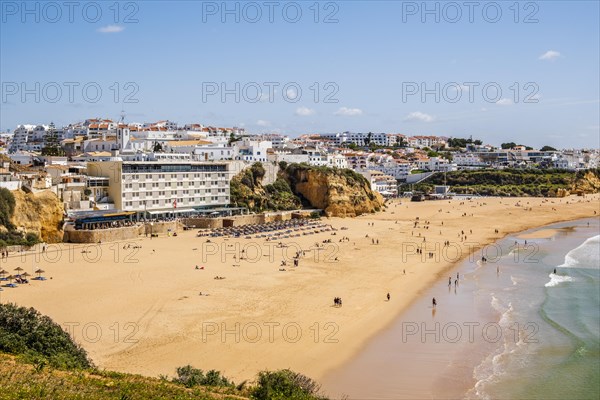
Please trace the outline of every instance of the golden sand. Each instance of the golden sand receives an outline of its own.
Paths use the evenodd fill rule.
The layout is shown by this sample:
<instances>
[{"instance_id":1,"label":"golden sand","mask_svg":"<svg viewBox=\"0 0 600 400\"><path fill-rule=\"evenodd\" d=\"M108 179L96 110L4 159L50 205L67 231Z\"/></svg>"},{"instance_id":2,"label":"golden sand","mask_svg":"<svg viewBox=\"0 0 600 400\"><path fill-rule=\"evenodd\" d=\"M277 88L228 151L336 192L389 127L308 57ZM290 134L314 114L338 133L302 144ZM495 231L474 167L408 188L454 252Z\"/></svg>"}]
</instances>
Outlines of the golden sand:
<instances>
[{"instance_id":1,"label":"golden sand","mask_svg":"<svg viewBox=\"0 0 600 400\"><path fill-rule=\"evenodd\" d=\"M190 230L175 237L143 238L127 243L108 243L100 245L51 245L44 257L14 255L0 266L10 271L19 266L32 273L38 266L46 270L47 281L38 281L2 292L2 300L34 307L67 328L87 350L96 364L104 368L153 376L174 373L176 367L188 364L204 369L217 369L236 380L251 379L262 369L290 368L318 379L328 371L345 362L373 336L391 322L424 290L456 262L473 251L480 257L482 247L512 233L556 222L593 216L600 211L599 196L589 196L559 199L529 199L491 198L413 203L406 200L392 202L386 212L350 219L330 218L322 221L338 229L335 236L327 232L281 240L290 247L279 248L263 239L217 238L208 243ZM306 250L298 268L280 266L286 254L291 258L298 249ZM235 261L232 256L244 250L247 259ZM317 252L314 245L328 239L332 241ZM333 297L342 297L343 307L333 307ZM422 256L415 251L425 245ZM451 241L451 247L442 247L445 241ZM389 291L392 301L385 301ZM416 216L420 223L414 226Z\"/></svg>"}]
</instances>

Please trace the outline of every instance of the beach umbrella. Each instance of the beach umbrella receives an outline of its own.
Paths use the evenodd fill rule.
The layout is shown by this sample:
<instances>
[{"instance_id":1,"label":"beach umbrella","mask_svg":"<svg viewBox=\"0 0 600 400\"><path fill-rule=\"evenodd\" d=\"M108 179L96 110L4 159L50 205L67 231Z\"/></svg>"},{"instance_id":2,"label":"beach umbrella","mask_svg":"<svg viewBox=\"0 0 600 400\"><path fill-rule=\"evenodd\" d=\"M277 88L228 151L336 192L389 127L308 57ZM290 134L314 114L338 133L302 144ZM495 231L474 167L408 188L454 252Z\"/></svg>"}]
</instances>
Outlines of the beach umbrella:
<instances>
[{"instance_id":1,"label":"beach umbrella","mask_svg":"<svg viewBox=\"0 0 600 400\"><path fill-rule=\"evenodd\" d=\"M41 274L45 273L45 271L39 268L35 270L35 273L38 274L38 278L41 278Z\"/></svg>"},{"instance_id":2,"label":"beach umbrella","mask_svg":"<svg viewBox=\"0 0 600 400\"><path fill-rule=\"evenodd\" d=\"M25 272L21 274L21 277L27 278L25 277L32 276L27 272Z\"/></svg>"},{"instance_id":3,"label":"beach umbrella","mask_svg":"<svg viewBox=\"0 0 600 400\"><path fill-rule=\"evenodd\" d=\"M13 270L19 272L23 271L23 269L24 268L18 267Z\"/></svg>"},{"instance_id":4,"label":"beach umbrella","mask_svg":"<svg viewBox=\"0 0 600 400\"><path fill-rule=\"evenodd\" d=\"M3 269L1 269L0 272L0 276L1 276L5 275L9 272Z\"/></svg>"}]
</instances>

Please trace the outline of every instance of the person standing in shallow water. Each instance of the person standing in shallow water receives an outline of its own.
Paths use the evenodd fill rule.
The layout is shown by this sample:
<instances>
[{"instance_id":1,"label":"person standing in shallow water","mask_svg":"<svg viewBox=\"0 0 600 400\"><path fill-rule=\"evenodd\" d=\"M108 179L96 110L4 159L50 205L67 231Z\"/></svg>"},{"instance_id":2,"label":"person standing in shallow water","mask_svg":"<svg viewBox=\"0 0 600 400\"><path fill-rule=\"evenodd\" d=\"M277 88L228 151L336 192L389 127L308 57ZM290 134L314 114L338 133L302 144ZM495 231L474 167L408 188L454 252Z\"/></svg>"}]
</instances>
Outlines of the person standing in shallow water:
<instances>
[{"instance_id":1,"label":"person standing in shallow water","mask_svg":"<svg viewBox=\"0 0 600 400\"><path fill-rule=\"evenodd\" d=\"M432 299L432 304L433 308L436 308L437 304L435 297Z\"/></svg>"}]
</instances>

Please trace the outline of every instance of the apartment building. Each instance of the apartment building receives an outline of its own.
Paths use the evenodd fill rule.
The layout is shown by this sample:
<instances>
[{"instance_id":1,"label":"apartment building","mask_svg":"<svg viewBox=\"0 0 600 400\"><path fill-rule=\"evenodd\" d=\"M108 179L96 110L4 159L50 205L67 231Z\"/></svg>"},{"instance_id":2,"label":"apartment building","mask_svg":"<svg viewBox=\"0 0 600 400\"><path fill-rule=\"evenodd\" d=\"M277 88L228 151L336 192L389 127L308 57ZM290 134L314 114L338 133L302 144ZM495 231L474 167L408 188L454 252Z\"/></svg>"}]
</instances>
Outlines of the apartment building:
<instances>
[{"instance_id":1,"label":"apartment building","mask_svg":"<svg viewBox=\"0 0 600 400\"><path fill-rule=\"evenodd\" d=\"M88 176L108 178L106 191L117 209L124 211L147 212L151 215L162 217L170 215L182 215L193 213L199 209L207 209L228 206L230 202L230 175L228 163L211 163L187 161L115 161L93 162L88 163Z\"/></svg>"}]
</instances>

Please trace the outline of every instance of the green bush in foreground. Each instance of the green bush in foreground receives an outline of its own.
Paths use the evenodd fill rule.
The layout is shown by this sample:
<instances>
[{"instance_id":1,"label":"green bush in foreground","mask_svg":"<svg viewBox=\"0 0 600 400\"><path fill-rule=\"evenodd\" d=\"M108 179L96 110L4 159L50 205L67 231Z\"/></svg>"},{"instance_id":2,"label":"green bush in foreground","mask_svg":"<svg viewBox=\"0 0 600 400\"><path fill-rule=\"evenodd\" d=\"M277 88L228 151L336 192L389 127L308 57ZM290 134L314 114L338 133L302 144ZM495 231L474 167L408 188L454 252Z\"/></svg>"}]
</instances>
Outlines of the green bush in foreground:
<instances>
[{"instance_id":1,"label":"green bush in foreground","mask_svg":"<svg viewBox=\"0 0 600 400\"><path fill-rule=\"evenodd\" d=\"M319 394L320 386L317 382L301 374L286 369L273 372L265 371L259 373L257 385L251 392L252 398L258 400L285 400L289 399L300 400L323 400L327 399Z\"/></svg>"},{"instance_id":2,"label":"green bush in foreground","mask_svg":"<svg viewBox=\"0 0 600 400\"><path fill-rule=\"evenodd\" d=\"M20 307L14 304L0 304L0 351L23 356L25 360L40 365L47 364L56 368L69 369L85 369L93 366L87 355L86 351L73 341L71 337L57 324L48 317L42 315L33 308Z\"/></svg>"},{"instance_id":3,"label":"green bush in foreground","mask_svg":"<svg viewBox=\"0 0 600 400\"><path fill-rule=\"evenodd\" d=\"M205 386L221 386L225 387L234 386L233 382L222 376L220 372L215 370L211 370L205 373L200 369L195 368L190 365L177 368L177 377L173 379L173 382L181 384L189 388L200 385Z\"/></svg>"},{"instance_id":4,"label":"green bush in foreground","mask_svg":"<svg viewBox=\"0 0 600 400\"><path fill-rule=\"evenodd\" d=\"M20 307L14 304L0 304L0 386L7 390L8 397L0 390L0 399L46 398L109 399L117 398L126 399L215 399L243 399L249 396L257 400L326 400L327 398L319 394L320 384L301 374L288 370L272 371L259 372L257 382L246 388L246 381L235 387L233 382L214 369L206 372L189 365L177 368L175 377L169 383L166 377L159 379L96 369L89 359L85 350L75 343L68 333L48 317L31 308ZM3 353L14 354L13 358Z\"/></svg>"}]
</instances>

